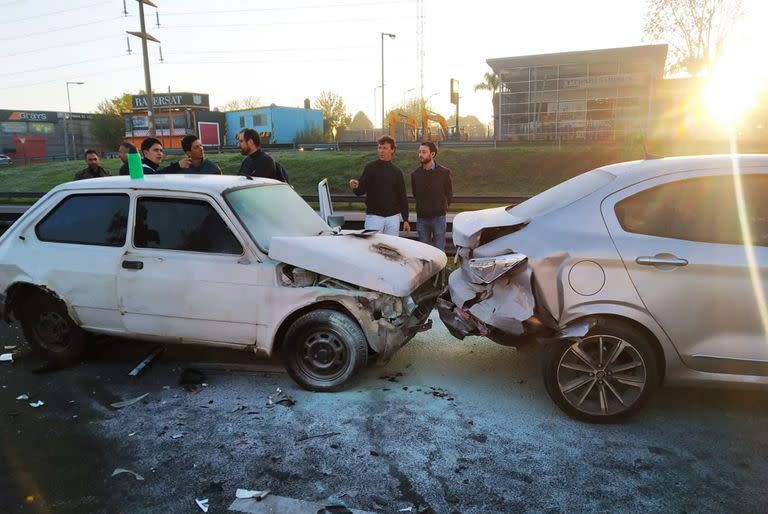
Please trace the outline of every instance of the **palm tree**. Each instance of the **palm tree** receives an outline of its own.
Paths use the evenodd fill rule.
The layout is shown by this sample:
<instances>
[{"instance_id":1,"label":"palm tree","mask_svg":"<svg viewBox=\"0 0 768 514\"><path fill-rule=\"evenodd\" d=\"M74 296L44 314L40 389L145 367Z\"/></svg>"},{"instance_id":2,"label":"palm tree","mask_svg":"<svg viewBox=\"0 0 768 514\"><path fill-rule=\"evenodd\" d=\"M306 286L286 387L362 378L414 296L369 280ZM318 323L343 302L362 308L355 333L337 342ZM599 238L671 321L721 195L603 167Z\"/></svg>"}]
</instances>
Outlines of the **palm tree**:
<instances>
[{"instance_id":1,"label":"palm tree","mask_svg":"<svg viewBox=\"0 0 768 514\"><path fill-rule=\"evenodd\" d=\"M494 138L499 138L499 129L498 108L499 98L500 78L495 72L486 72L484 75L484 82L479 83L474 86L474 91L489 91L492 95L493 114L494 122Z\"/></svg>"}]
</instances>

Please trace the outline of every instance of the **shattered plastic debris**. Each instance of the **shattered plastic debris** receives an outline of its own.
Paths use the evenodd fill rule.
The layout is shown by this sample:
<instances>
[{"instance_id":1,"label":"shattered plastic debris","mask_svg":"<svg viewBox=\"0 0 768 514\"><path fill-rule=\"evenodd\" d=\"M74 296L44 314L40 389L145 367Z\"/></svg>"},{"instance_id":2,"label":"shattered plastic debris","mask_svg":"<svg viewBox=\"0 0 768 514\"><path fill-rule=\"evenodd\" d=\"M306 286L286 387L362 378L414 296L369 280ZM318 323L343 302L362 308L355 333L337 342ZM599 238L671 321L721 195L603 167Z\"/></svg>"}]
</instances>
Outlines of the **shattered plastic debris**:
<instances>
[{"instance_id":1,"label":"shattered plastic debris","mask_svg":"<svg viewBox=\"0 0 768 514\"><path fill-rule=\"evenodd\" d=\"M126 473L134 476L135 479L139 481L143 481L144 477L133 471L123 468L116 468L113 472L111 476L113 477L121 474Z\"/></svg>"},{"instance_id":2,"label":"shattered plastic debris","mask_svg":"<svg viewBox=\"0 0 768 514\"><path fill-rule=\"evenodd\" d=\"M117 409L129 406L134 404L140 401L149 395L149 392L135 398L118 402L112 403L110 407Z\"/></svg>"},{"instance_id":3,"label":"shattered plastic debris","mask_svg":"<svg viewBox=\"0 0 768 514\"><path fill-rule=\"evenodd\" d=\"M25 393L26 394L21 394L20 396L16 397L16 400L23 401L29 400L29 395Z\"/></svg>"},{"instance_id":4,"label":"shattered plastic debris","mask_svg":"<svg viewBox=\"0 0 768 514\"><path fill-rule=\"evenodd\" d=\"M129 376L136 377L142 373L146 367L150 365L163 351L165 347L158 346L153 349L154 350L133 369L129 372Z\"/></svg>"},{"instance_id":5,"label":"shattered plastic debris","mask_svg":"<svg viewBox=\"0 0 768 514\"><path fill-rule=\"evenodd\" d=\"M9 346L4 346L4 349L7 350L12 351L16 349L17 347L16 345L13 345Z\"/></svg>"},{"instance_id":6,"label":"shattered plastic debris","mask_svg":"<svg viewBox=\"0 0 768 514\"><path fill-rule=\"evenodd\" d=\"M39 400L40 401L28 403L30 406L34 408L38 408L46 404L44 402Z\"/></svg>"},{"instance_id":7,"label":"shattered plastic debris","mask_svg":"<svg viewBox=\"0 0 768 514\"><path fill-rule=\"evenodd\" d=\"M206 499L199 500L201 499L195 499L195 501L197 505L203 512L207 513L209 509L209 505L208 504L209 501L206 497Z\"/></svg>"},{"instance_id":8,"label":"shattered plastic debris","mask_svg":"<svg viewBox=\"0 0 768 514\"><path fill-rule=\"evenodd\" d=\"M0 362L13 362L13 354L11 353L7 353L3 354L0 354Z\"/></svg>"},{"instance_id":9,"label":"shattered plastic debris","mask_svg":"<svg viewBox=\"0 0 768 514\"><path fill-rule=\"evenodd\" d=\"M236 491L236 498L241 499L255 499L258 501L260 501L269 495L270 490L262 490L264 491L242 489L238 488Z\"/></svg>"},{"instance_id":10,"label":"shattered plastic debris","mask_svg":"<svg viewBox=\"0 0 768 514\"><path fill-rule=\"evenodd\" d=\"M183 433L174 433L176 434L172 434L171 437L173 439L178 439L182 437L183 437Z\"/></svg>"},{"instance_id":11,"label":"shattered plastic debris","mask_svg":"<svg viewBox=\"0 0 768 514\"><path fill-rule=\"evenodd\" d=\"M281 388L277 388L275 394L269 396L267 404L267 408L272 408L278 404L282 404L286 406L293 406L296 402L288 395L283 392Z\"/></svg>"}]
</instances>

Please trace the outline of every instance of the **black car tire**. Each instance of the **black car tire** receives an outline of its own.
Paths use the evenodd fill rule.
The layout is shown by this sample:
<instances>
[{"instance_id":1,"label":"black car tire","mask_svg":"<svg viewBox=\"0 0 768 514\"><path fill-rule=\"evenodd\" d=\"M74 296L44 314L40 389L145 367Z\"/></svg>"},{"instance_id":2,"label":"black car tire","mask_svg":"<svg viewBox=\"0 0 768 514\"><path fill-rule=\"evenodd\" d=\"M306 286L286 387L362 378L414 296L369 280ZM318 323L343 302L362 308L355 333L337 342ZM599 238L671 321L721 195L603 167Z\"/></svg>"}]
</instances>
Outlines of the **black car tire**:
<instances>
[{"instance_id":1,"label":"black car tire","mask_svg":"<svg viewBox=\"0 0 768 514\"><path fill-rule=\"evenodd\" d=\"M319 309L305 314L295 320L286 333L283 354L285 364L289 374L303 388L313 391L338 391L366 365L368 356L367 342L364 333L356 322L344 313L328 309Z\"/></svg>"},{"instance_id":2,"label":"black car tire","mask_svg":"<svg viewBox=\"0 0 768 514\"><path fill-rule=\"evenodd\" d=\"M563 343L552 343L545 348L543 373L546 390L557 406L573 418L593 423L612 423L622 421L642 407L653 394L658 384L658 371L654 351L645 334L633 326L613 320L600 320L583 339Z\"/></svg>"},{"instance_id":3,"label":"black car tire","mask_svg":"<svg viewBox=\"0 0 768 514\"><path fill-rule=\"evenodd\" d=\"M87 333L77 326L69 315L63 302L42 291L33 291L25 294L21 301L19 317L25 338L35 352L53 362L59 364L69 364L81 356L85 348L87 340Z\"/></svg>"}]
</instances>

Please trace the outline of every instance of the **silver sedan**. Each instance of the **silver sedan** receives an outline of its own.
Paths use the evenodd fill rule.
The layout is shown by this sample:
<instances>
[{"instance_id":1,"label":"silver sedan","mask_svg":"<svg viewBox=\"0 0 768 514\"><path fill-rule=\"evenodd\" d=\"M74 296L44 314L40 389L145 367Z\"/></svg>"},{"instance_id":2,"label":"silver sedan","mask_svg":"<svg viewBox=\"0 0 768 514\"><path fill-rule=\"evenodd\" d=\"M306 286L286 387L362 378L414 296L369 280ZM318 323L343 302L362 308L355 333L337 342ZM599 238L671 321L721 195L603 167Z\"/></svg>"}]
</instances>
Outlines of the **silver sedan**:
<instances>
[{"instance_id":1,"label":"silver sedan","mask_svg":"<svg viewBox=\"0 0 768 514\"><path fill-rule=\"evenodd\" d=\"M544 380L549 395L568 415L591 422L617 422L641 407L662 383L768 387L768 310L765 299L768 271L768 155L727 155L655 159L610 165L580 175L516 206L461 213L453 221L453 236L460 267L450 275L448 291L439 303L440 316L455 336L484 335L501 344L516 345L533 335L545 345Z\"/></svg>"}]
</instances>

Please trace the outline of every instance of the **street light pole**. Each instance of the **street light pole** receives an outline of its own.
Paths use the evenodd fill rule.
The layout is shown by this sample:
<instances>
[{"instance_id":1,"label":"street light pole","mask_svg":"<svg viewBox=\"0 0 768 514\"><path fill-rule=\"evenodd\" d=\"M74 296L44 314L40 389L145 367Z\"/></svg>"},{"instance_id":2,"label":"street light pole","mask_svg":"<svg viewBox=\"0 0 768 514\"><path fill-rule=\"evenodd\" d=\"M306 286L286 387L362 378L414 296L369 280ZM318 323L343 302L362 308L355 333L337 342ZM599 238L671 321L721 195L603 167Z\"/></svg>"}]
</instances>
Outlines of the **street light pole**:
<instances>
[{"instance_id":1,"label":"street light pole","mask_svg":"<svg viewBox=\"0 0 768 514\"><path fill-rule=\"evenodd\" d=\"M66 84L68 107L68 115L69 117L64 120L65 146L65 159L68 161L70 158L69 146L68 123L72 116L69 85L81 85L85 82L73 81L67 81ZM72 153L75 154L75 144L74 133L72 133Z\"/></svg>"},{"instance_id":2,"label":"street light pole","mask_svg":"<svg viewBox=\"0 0 768 514\"><path fill-rule=\"evenodd\" d=\"M387 33L381 32L381 72L382 106L382 128L386 127L385 126L385 109L384 86L384 36L394 39L396 35L391 33Z\"/></svg>"}]
</instances>

